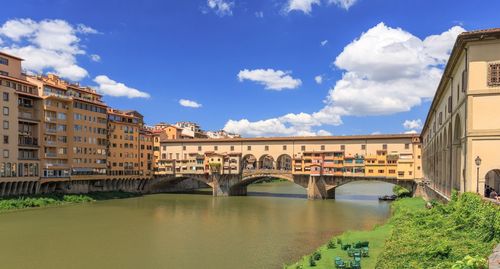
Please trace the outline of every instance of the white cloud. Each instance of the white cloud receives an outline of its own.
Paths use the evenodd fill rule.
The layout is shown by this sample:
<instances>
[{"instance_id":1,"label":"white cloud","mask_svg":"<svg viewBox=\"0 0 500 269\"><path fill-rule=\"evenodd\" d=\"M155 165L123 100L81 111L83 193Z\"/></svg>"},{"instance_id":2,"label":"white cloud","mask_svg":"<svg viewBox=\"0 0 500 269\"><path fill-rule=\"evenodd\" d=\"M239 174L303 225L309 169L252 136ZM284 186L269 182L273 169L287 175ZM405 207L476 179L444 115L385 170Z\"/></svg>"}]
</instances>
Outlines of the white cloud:
<instances>
[{"instance_id":1,"label":"white cloud","mask_svg":"<svg viewBox=\"0 0 500 269\"><path fill-rule=\"evenodd\" d=\"M264 13L261 11L257 11L259 12L255 12L255 16L258 18L263 18L264 17Z\"/></svg>"},{"instance_id":2,"label":"white cloud","mask_svg":"<svg viewBox=\"0 0 500 269\"><path fill-rule=\"evenodd\" d=\"M371 135L378 135L383 134L379 131L374 131L376 132L372 132Z\"/></svg>"},{"instance_id":3,"label":"white cloud","mask_svg":"<svg viewBox=\"0 0 500 269\"><path fill-rule=\"evenodd\" d=\"M346 10L347 10L358 1L356 0L329 0L329 3L334 4Z\"/></svg>"},{"instance_id":4,"label":"white cloud","mask_svg":"<svg viewBox=\"0 0 500 269\"><path fill-rule=\"evenodd\" d=\"M422 127L422 123L421 119L417 119L415 120L405 120L404 124L403 122L403 127L408 130L415 129L421 129Z\"/></svg>"},{"instance_id":5,"label":"white cloud","mask_svg":"<svg viewBox=\"0 0 500 269\"><path fill-rule=\"evenodd\" d=\"M421 104L423 100L432 98L442 73L442 64L446 59L457 35L465 29L456 26L442 34L428 37L423 40L399 28L392 28L380 23L364 33L357 39L347 45L334 62L335 67L343 71L342 77L329 92L326 98L324 107L317 112L309 114L305 113L291 114L280 117L252 122L245 119L238 121L228 121L225 127L226 131L237 132L245 136L278 135L286 135L301 134L306 132L315 133L313 130L323 125L342 125L342 116L387 115L402 112L406 112ZM263 123L270 125L270 129L263 129Z\"/></svg>"},{"instance_id":6,"label":"white cloud","mask_svg":"<svg viewBox=\"0 0 500 269\"><path fill-rule=\"evenodd\" d=\"M314 78L316 83L318 84L322 84L323 80L323 77L320 75L316 75L318 76L314 76L316 77Z\"/></svg>"},{"instance_id":7,"label":"white cloud","mask_svg":"<svg viewBox=\"0 0 500 269\"><path fill-rule=\"evenodd\" d=\"M91 54L90 57L91 60L95 62L99 62L101 61L101 57L99 55L95 54Z\"/></svg>"},{"instance_id":8,"label":"white cloud","mask_svg":"<svg viewBox=\"0 0 500 269\"><path fill-rule=\"evenodd\" d=\"M328 42L328 40L324 40L320 42L321 46L325 46Z\"/></svg>"},{"instance_id":9,"label":"white cloud","mask_svg":"<svg viewBox=\"0 0 500 269\"><path fill-rule=\"evenodd\" d=\"M289 0L286 7L286 11L289 12L294 10L299 11L301 11L307 14L309 14L312 10L312 6L315 5L320 5L320 0Z\"/></svg>"},{"instance_id":10,"label":"white cloud","mask_svg":"<svg viewBox=\"0 0 500 269\"><path fill-rule=\"evenodd\" d=\"M115 97L140 98L149 98L150 96L148 93L140 91L134 88L129 87L122 83L117 82L104 75L100 75L96 77L95 76L94 81L98 84L97 91L103 94Z\"/></svg>"},{"instance_id":11,"label":"white cloud","mask_svg":"<svg viewBox=\"0 0 500 269\"><path fill-rule=\"evenodd\" d=\"M225 0L207 0L207 5L210 10L214 11L217 15L221 17L226 16L232 16L232 10L234 6L234 2Z\"/></svg>"},{"instance_id":12,"label":"white cloud","mask_svg":"<svg viewBox=\"0 0 500 269\"><path fill-rule=\"evenodd\" d=\"M63 20L44 20L37 22L30 19L14 19L5 22L0 29L0 35L8 38L1 50L25 59L22 66L29 72L34 73L53 72L64 78L74 81L80 80L89 75L88 72L83 68L77 64L76 56L87 53L82 48L78 34L90 34L98 32L87 26L82 25L74 26Z\"/></svg>"},{"instance_id":13,"label":"white cloud","mask_svg":"<svg viewBox=\"0 0 500 269\"><path fill-rule=\"evenodd\" d=\"M407 134L415 134L419 133L415 130L410 130L403 133Z\"/></svg>"},{"instance_id":14,"label":"white cloud","mask_svg":"<svg viewBox=\"0 0 500 269\"><path fill-rule=\"evenodd\" d=\"M78 24L77 27L77 31L81 33L88 34L98 34L99 32L97 30L83 24Z\"/></svg>"},{"instance_id":15,"label":"white cloud","mask_svg":"<svg viewBox=\"0 0 500 269\"><path fill-rule=\"evenodd\" d=\"M357 2L357 0L288 0L287 5L286 3L285 10L286 12L297 11L301 11L305 13L306 14L310 14L312 10L313 5L321 5L322 1L326 2L328 4L333 4L337 6L346 10L347 10Z\"/></svg>"},{"instance_id":16,"label":"white cloud","mask_svg":"<svg viewBox=\"0 0 500 269\"><path fill-rule=\"evenodd\" d=\"M266 89L279 91L285 89L294 89L300 86L303 82L299 79L296 79L290 76L291 72L271 69L258 69L252 70L244 69L246 70L241 70L238 74L239 81L249 80L254 81L265 86Z\"/></svg>"},{"instance_id":17,"label":"white cloud","mask_svg":"<svg viewBox=\"0 0 500 269\"><path fill-rule=\"evenodd\" d=\"M180 99L179 102L180 105L186 107L195 108L199 108L203 106L195 101L184 99Z\"/></svg>"}]
</instances>

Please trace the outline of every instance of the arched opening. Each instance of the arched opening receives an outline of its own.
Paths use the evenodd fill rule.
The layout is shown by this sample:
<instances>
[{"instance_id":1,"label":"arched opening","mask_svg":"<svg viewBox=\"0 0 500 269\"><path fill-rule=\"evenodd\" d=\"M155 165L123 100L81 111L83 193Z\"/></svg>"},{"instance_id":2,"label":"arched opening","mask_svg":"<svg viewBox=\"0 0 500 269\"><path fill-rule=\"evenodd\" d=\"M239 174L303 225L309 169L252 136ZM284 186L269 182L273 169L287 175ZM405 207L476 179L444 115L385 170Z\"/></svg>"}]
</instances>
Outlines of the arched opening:
<instances>
[{"instance_id":1,"label":"arched opening","mask_svg":"<svg viewBox=\"0 0 500 269\"><path fill-rule=\"evenodd\" d=\"M168 178L163 178L154 182L150 182L149 188L153 193L158 192L191 193L208 194L212 194L211 186L209 184L209 178L197 177L172 177Z\"/></svg>"},{"instance_id":2,"label":"arched opening","mask_svg":"<svg viewBox=\"0 0 500 269\"><path fill-rule=\"evenodd\" d=\"M488 172L485 177L485 190L484 195L485 197L489 197L491 192L495 191L498 194L500 191L500 169L493 169Z\"/></svg>"},{"instance_id":3,"label":"arched opening","mask_svg":"<svg viewBox=\"0 0 500 269\"><path fill-rule=\"evenodd\" d=\"M242 170L253 170L257 169L257 161L254 155L250 154L246 155L245 155L242 160Z\"/></svg>"},{"instance_id":4,"label":"arched opening","mask_svg":"<svg viewBox=\"0 0 500 269\"><path fill-rule=\"evenodd\" d=\"M462 152L462 148L461 143L462 133L461 120L458 114L455 119L454 133L453 140L453 158L452 163L453 167L453 188L459 190L460 190L460 180L462 177L462 157L461 159ZM465 183L463 191L465 191Z\"/></svg>"},{"instance_id":5,"label":"arched opening","mask_svg":"<svg viewBox=\"0 0 500 269\"><path fill-rule=\"evenodd\" d=\"M259 166L258 164L259 169L274 169L274 158L271 156L266 154L266 155L261 156L259 160Z\"/></svg>"},{"instance_id":6,"label":"arched opening","mask_svg":"<svg viewBox=\"0 0 500 269\"><path fill-rule=\"evenodd\" d=\"M284 155L280 155L277 160L277 168L278 170L287 171L291 171L292 169L292 157L287 154L282 154Z\"/></svg>"}]
</instances>

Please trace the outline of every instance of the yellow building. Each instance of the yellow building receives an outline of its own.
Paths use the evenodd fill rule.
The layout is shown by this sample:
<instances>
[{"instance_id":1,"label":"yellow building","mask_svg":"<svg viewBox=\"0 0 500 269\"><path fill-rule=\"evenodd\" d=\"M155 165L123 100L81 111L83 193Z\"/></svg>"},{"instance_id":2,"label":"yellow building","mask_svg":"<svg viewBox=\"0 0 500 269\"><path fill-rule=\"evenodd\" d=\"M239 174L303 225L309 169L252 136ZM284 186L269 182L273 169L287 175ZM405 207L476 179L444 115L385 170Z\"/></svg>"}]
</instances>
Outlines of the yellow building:
<instances>
[{"instance_id":1,"label":"yellow building","mask_svg":"<svg viewBox=\"0 0 500 269\"><path fill-rule=\"evenodd\" d=\"M487 185L499 192L500 188L500 129L500 57L500 29L490 29L463 33L459 35L454 46L433 100L422 131L423 147L423 165L424 177L436 191L445 196L450 197L452 190L476 192L484 196Z\"/></svg>"}]
</instances>

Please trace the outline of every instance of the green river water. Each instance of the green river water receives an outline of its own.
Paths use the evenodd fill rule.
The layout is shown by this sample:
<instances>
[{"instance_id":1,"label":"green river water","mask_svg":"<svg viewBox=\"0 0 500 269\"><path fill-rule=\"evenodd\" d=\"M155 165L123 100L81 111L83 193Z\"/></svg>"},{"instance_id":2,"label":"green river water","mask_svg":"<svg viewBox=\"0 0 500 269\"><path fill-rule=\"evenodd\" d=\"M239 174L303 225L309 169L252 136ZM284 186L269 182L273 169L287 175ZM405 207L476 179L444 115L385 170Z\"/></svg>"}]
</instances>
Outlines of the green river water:
<instances>
[{"instance_id":1,"label":"green river water","mask_svg":"<svg viewBox=\"0 0 500 269\"><path fill-rule=\"evenodd\" d=\"M336 190L337 200L307 201L304 189L292 183L280 182L249 185L249 195L245 197L213 197L202 192L191 194L160 194L120 200L101 201L93 203L38 209L25 210L0 214L0 268L33 268L42 269L65 268L186 268L281 268L283 263L291 263L328 241L330 237L348 230L367 229L384 222L390 215L389 203L377 201L377 195L391 193L392 185L378 182L356 182L345 185Z\"/></svg>"}]
</instances>

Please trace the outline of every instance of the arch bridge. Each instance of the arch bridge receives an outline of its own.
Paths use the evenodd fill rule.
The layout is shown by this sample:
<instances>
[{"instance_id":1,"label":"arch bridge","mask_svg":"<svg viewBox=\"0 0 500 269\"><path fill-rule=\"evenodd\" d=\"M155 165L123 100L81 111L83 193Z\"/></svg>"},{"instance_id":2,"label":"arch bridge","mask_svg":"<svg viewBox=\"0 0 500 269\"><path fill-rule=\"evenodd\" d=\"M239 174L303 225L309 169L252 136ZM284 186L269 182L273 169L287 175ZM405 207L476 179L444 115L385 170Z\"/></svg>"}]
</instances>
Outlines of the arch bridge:
<instances>
[{"instance_id":1,"label":"arch bridge","mask_svg":"<svg viewBox=\"0 0 500 269\"><path fill-rule=\"evenodd\" d=\"M251 184L267 178L276 178L289 181L301 186L307 190L307 197L312 200L319 199L334 199L336 188L348 183L361 180L380 181L402 186L413 193L416 188L416 182L412 180L398 180L397 178L383 177L336 176L326 175L318 175L299 173L294 173L290 170L269 168L263 168L259 169L244 169L239 173L228 174L212 173L178 173L156 177L150 181L146 187L146 191L151 193L172 192L182 191L208 187L212 188L213 196L243 196L247 194L247 186Z\"/></svg>"}]
</instances>

